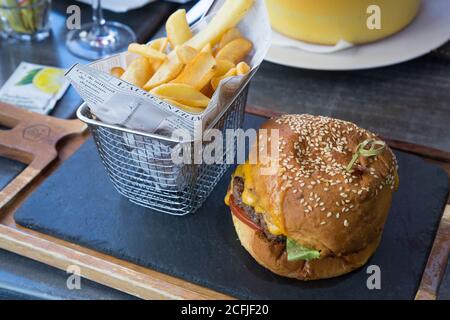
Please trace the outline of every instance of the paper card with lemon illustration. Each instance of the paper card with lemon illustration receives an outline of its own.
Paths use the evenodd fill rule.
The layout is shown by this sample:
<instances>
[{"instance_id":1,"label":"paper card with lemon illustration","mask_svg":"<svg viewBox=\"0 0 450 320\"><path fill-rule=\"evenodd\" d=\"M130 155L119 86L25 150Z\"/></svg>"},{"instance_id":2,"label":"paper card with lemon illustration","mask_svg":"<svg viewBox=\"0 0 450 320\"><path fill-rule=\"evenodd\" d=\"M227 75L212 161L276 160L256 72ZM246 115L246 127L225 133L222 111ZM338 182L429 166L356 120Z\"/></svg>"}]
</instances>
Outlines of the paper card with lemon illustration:
<instances>
[{"instance_id":1,"label":"paper card with lemon illustration","mask_svg":"<svg viewBox=\"0 0 450 320\"><path fill-rule=\"evenodd\" d=\"M63 69L41 65L22 62L0 90L0 101L4 102L36 112L43 114L47 114L52 110L56 103L62 96L70 84L65 79Z\"/></svg>"}]
</instances>

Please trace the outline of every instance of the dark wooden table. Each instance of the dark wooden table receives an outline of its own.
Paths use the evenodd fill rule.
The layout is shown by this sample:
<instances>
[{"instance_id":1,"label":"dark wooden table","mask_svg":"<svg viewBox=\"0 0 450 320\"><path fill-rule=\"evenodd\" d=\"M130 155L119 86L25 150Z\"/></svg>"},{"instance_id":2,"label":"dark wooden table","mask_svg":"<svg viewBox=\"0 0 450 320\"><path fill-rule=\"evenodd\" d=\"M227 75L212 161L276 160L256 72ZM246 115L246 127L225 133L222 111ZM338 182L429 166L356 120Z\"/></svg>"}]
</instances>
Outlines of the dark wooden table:
<instances>
[{"instance_id":1,"label":"dark wooden table","mask_svg":"<svg viewBox=\"0 0 450 320\"><path fill-rule=\"evenodd\" d=\"M448 130L450 123L450 59L433 54L424 57L395 66L372 70L345 72L330 72L295 69L264 62L252 83L249 99L249 103L278 111L327 115L351 121L370 129L386 137L425 145L450 152L450 137ZM0 299L5 297L28 298L123 298L128 296L97 284L83 280L84 289L79 292L68 291L65 286L66 274L28 259L0 250ZM4 83L21 61L67 67L76 62L86 62L75 57L68 52L64 44L65 32L65 8L75 1L55 1L51 17L53 34L51 38L43 42L31 44L5 41L0 41L0 86ZM161 26L167 15L177 7L173 4L159 1L140 10L135 10L125 14L115 14L107 12L106 18L125 22L133 28L142 42L150 39L156 32L161 33ZM57 117L72 118L81 100L73 89L69 89L52 114ZM450 275L448 269L438 298L450 299ZM76 2L82 8L83 20L90 20L90 11L88 7Z\"/></svg>"},{"instance_id":2,"label":"dark wooden table","mask_svg":"<svg viewBox=\"0 0 450 320\"><path fill-rule=\"evenodd\" d=\"M371 70L340 72L317 71L291 68L264 62L252 82L249 99L250 103L279 111L294 113L307 113L331 116L354 122L383 136L390 138L450 151L450 59L432 54L408 62L394 66Z\"/></svg>"}]
</instances>

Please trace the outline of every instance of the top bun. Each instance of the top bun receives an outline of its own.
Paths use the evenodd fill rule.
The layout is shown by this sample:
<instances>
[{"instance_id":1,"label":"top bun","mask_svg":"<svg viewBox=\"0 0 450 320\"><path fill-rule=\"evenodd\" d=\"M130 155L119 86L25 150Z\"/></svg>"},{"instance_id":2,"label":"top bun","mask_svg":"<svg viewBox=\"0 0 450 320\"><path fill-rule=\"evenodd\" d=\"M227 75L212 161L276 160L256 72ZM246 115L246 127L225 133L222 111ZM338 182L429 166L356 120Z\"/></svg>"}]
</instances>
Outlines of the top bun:
<instances>
[{"instance_id":1,"label":"top bun","mask_svg":"<svg viewBox=\"0 0 450 320\"><path fill-rule=\"evenodd\" d=\"M271 142L261 138L261 131L256 143L251 150L250 159L260 150L258 164L246 164L245 187L255 200L250 204L263 214L269 228L274 234L283 235L308 248L320 250L322 258L329 256L344 256L362 250L380 238L391 202L393 192L397 185L397 166L395 156L387 146L379 155L367 158L361 156L350 171L345 170L361 142L370 139L380 140L376 135L349 122L326 117L305 115L286 115L267 121L260 129L267 129L270 137L272 130L276 129L279 133L278 157L271 153ZM263 163L278 163L277 170L268 174L261 169L268 169Z\"/></svg>"}]
</instances>

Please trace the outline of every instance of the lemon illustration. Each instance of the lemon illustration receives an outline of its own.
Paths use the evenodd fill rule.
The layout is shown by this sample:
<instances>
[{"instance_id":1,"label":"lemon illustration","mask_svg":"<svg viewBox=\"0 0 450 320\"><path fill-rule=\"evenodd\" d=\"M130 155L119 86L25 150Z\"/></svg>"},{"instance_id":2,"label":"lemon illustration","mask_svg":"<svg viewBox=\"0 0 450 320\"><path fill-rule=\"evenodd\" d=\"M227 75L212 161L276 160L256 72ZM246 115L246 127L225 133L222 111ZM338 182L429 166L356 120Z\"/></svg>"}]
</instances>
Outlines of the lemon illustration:
<instances>
[{"instance_id":1,"label":"lemon illustration","mask_svg":"<svg viewBox=\"0 0 450 320\"><path fill-rule=\"evenodd\" d=\"M36 88L46 93L51 94L55 94L59 91L61 87L64 82L64 71L60 69L52 68L44 68L38 72L34 77L32 82Z\"/></svg>"}]
</instances>

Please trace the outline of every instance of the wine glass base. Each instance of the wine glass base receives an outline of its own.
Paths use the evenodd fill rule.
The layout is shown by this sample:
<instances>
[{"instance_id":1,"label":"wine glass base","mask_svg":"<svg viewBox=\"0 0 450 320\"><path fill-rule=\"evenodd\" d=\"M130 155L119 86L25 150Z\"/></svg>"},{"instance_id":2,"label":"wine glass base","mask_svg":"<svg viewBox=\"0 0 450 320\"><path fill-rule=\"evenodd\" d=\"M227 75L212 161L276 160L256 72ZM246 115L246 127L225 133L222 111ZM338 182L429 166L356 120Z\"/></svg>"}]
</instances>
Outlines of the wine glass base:
<instances>
[{"instance_id":1,"label":"wine glass base","mask_svg":"<svg viewBox=\"0 0 450 320\"><path fill-rule=\"evenodd\" d=\"M116 54L125 51L130 43L136 42L136 37L133 31L126 25L116 22L106 22L99 30L95 29L93 23L86 24L82 25L80 29L73 30L68 33L66 39L66 44L69 51L79 57L90 60L95 60Z\"/></svg>"}]
</instances>

